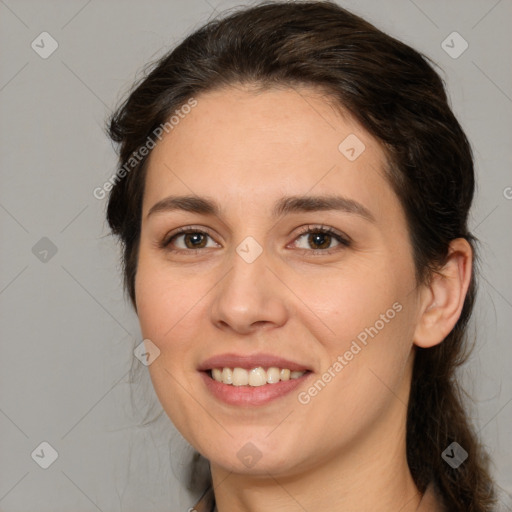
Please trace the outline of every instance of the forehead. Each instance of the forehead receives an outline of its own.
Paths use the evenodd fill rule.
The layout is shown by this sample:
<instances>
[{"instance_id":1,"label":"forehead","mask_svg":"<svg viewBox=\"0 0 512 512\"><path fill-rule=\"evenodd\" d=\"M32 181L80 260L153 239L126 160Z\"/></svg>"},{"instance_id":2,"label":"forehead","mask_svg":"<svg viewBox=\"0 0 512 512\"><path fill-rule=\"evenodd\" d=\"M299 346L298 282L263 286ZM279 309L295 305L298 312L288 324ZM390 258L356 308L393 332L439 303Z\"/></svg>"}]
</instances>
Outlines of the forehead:
<instances>
[{"instance_id":1,"label":"forehead","mask_svg":"<svg viewBox=\"0 0 512 512\"><path fill-rule=\"evenodd\" d=\"M195 97L197 104L187 113L175 118L173 128L153 149L148 163L143 211L144 216L154 203L169 194L205 195L217 197L222 201L240 204L256 203L261 207L284 195L304 195L311 191L317 194L337 192L369 205L377 215L379 210L384 211L397 201L384 174L385 155L379 143L349 115L333 105L332 101L317 89L301 88L272 89L258 92L243 87L231 87L201 94Z\"/></svg>"}]
</instances>

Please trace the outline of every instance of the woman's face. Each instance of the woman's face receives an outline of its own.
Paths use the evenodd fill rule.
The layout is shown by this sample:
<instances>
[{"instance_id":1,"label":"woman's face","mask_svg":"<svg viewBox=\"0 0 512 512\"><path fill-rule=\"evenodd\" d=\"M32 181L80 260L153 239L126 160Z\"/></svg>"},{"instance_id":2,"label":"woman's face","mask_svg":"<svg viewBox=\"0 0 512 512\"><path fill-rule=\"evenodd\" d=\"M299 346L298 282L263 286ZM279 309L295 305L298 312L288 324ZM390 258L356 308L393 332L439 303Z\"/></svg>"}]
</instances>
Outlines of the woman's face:
<instances>
[{"instance_id":1,"label":"woman's face","mask_svg":"<svg viewBox=\"0 0 512 512\"><path fill-rule=\"evenodd\" d=\"M384 153L376 141L349 116L343 117L311 88L273 90L257 94L243 88L229 88L196 96L197 104L156 146L150 155L144 195L136 289L137 308L143 336L157 346L161 353L149 367L152 382L165 411L185 438L214 465L239 473L290 475L363 450L380 450L382 439L404 439L407 396L410 385L413 339L420 308L412 255L403 209L383 173ZM335 234L318 231L322 226ZM176 232L186 227L188 234Z\"/></svg>"}]
</instances>

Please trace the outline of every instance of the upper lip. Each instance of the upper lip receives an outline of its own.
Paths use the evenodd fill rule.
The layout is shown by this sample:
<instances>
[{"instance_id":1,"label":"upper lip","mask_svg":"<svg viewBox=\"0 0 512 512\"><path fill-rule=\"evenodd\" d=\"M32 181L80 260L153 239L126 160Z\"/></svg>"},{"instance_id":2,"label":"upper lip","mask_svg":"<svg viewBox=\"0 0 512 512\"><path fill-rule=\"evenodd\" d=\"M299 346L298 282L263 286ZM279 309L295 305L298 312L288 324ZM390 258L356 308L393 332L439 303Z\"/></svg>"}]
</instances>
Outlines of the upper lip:
<instances>
[{"instance_id":1,"label":"upper lip","mask_svg":"<svg viewBox=\"0 0 512 512\"><path fill-rule=\"evenodd\" d=\"M263 353L257 354L247 355L231 353L225 353L208 358L199 365L198 370L203 371L210 370L216 368L236 368L234 367L249 369L259 367L267 368L271 367L275 367L283 369L288 369L292 371L305 371L311 369L306 365L277 356Z\"/></svg>"}]
</instances>

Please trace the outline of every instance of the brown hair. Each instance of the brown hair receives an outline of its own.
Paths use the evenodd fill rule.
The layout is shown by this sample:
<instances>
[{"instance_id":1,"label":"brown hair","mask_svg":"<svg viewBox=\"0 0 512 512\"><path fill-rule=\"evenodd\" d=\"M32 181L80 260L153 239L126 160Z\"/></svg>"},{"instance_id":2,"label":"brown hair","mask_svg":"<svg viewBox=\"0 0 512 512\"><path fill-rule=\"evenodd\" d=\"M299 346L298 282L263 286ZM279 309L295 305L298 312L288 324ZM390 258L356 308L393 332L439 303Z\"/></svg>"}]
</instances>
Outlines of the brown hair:
<instances>
[{"instance_id":1,"label":"brown hair","mask_svg":"<svg viewBox=\"0 0 512 512\"><path fill-rule=\"evenodd\" d=\"M333 2L265 2L253 7L240 8L221 19L214 19L193 33L157 62L110 119L109 135L119 146L120 169L161 125L193 95L236 84L265 88L300 85L322 88L336 104L352 114L381 144L388 156L387 175L406 212L418 283L423 283L445 263L450 241L459 237L465 238L475 250L476 239L468 232L467 220L474 193L474 176L472 152L467 138L449 106L442 80L426 57ZM450 511L490 512L495 501L494 486L489 473L488 459L468 419L455 370L469 355L465 331L475 300L476 284L474 272L459 321L440 345L416 351L407 418L407 458L412 475L420 492L432 481ZM135 282L147 156L114 185L109 196L107 218L113 233L120 238L123 248L124 284L135 309ZM441 458L441 454L455 440L470 456L455 470Z\"/></svg>"}]
</instances>

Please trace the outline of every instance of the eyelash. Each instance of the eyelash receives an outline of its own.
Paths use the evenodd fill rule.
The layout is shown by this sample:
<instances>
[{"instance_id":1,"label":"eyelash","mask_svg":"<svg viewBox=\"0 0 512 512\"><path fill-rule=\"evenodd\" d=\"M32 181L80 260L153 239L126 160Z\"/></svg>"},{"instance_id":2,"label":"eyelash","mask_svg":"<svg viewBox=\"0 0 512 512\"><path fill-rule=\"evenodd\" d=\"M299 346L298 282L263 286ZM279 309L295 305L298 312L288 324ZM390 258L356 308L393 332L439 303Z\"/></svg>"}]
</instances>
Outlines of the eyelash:
<instances>
[{"instance_id":1,"label":"eyelash","mask_svg":"<svg viewBox=\"0 0 512 512\"><path fill-rule=\"evenodd\" d=\"M206 248L190 249L170 249L169 246L174 239L185 234L203 234L211 237L208 231L196 229L192 226L186 226L181 228L180 228L170 236L165 237L159 244L159 248L175 253L189 253L197 254ZM343 235L329 227L323 226L314 226L308 225L301 229L300 233L295 240L299 239L306 234L326 234L331 236L344 247L350 247L352 242L348 236ZM331 249L298 249L308 254L319 255L329 255L340 250L339 246Z\"/></svg>"}]
</instances>

